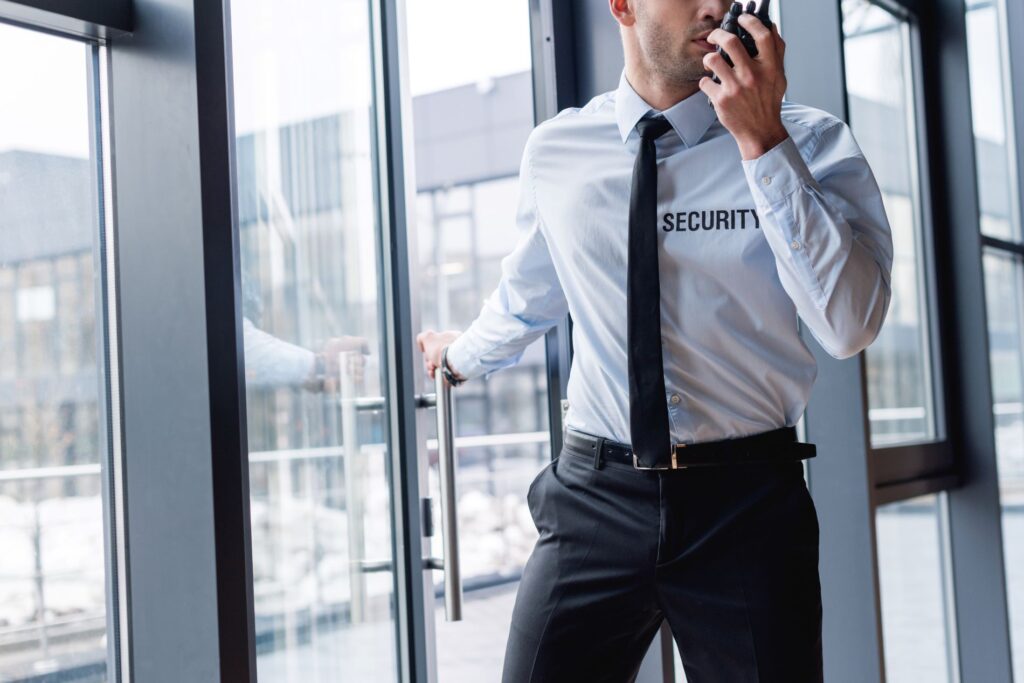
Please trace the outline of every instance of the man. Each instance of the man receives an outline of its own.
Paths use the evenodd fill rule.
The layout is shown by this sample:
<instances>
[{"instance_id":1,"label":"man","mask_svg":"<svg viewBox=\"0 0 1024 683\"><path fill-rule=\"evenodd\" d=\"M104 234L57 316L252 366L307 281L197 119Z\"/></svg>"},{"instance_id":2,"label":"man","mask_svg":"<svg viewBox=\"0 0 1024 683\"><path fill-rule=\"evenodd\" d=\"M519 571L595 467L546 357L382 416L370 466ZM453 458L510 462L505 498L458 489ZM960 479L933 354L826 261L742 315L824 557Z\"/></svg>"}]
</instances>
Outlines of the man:
<instances>
[{"instance_id":1,"label":"man","mask_svg":"<svg viewBox=\"0 0 1024 683\"><path fill-rule=\"evenodd\" d=\"M527 345L571 313L574 345L564 451L533 480L526 498L541 535L526 565L515 604L503 670L503 683L546 681L631 682L660 622L668 619L690 683L811 683L823 680L817 513L803 479L801 461L814 446L795 442L795 428L817 373L813 356L798 334L797 315L833 358L853 357L875 340L889 307L893 241L878 186L847 125L822 111L783 100L785 42L750 14L738 21L755 39L759 55L750 59L737 37L717 28L730 4L725 0L609 0L610 11L620 25L626 63L618 87L537 126L528 139L521 168L518 221L526 234L502 264L502 279L467 332L426 330L417 337L430 376L446 360L453 385L516 363ZM732 59L732 68L714 50L719 44Z\"/></svg>"}]
</instances>

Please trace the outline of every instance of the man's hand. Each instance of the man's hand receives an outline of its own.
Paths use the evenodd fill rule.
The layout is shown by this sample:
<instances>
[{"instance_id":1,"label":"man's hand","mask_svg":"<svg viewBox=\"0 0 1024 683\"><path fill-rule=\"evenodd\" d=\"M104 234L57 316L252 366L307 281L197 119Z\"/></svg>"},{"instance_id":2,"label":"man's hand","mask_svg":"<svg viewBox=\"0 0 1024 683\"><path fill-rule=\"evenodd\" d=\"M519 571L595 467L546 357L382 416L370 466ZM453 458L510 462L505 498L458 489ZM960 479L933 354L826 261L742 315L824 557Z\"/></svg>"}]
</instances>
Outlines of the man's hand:
<instances>
[{"instance_id":1,"label":"man's hand","mask_svg":"<svg viewBox=\"0 0 1024 683\"><path fill-rule=\"evenodd\" d=\"M433 380L435 371L440 365L440 359L443 348L461 335L461 331L451 330L443 332L438 332L432 329L428 329L417 335L416 339L419 349L423 352L426 371ZM457 379L463 378L456 368L451 367Z\"/></svg>"},{"instance_id":2,"label":"man's hand","mask_svg":"<svg viewBox=\"0 0 1024 683\"><path fill-rule=\"evenodd\" d=\"M739 24L754 37L758 52L757 57L751 58L738 37L719 28L709 33L708 42L722 47L735 65L732 69L717 51L708 53L703 58L704 66L718 76L722 84L717 84L709 77L703 77L698 84L715 106L720 122L734 135L744 160L755 159L785 140L789 135L781 120L781 105L787 86L784 68L785 43L779 34L775 23L770 31L755 15L744 13L738 17Z\"/></svg>"}]
</instances>

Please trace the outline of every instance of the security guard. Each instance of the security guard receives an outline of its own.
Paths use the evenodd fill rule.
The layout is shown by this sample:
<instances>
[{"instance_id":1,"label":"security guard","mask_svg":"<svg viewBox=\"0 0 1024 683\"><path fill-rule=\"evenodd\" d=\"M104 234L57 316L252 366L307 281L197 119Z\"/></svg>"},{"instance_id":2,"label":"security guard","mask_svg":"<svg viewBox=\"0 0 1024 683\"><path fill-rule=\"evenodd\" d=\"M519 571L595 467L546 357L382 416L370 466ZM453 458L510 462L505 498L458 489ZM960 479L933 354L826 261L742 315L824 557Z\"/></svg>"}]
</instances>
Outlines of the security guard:
<instances>
[{"instance_id":1,"label":"security guard","mask_svg":"<svg viewBox=\"0 0 1024 683\"><path fill-rule=\"evenodd\" d=\"M813 456L814 444L797 443L795 429L816 376L816 363L798 332L797 316L835 359L854 356L875 340L889 307L893 244L878 185L847 125L821 110L785 101L784 40L749 14L739 18L759 49L751 59L735 36L718 28L727 0L608 0L620 28L626 62L616 89L562 112L532 130L522 159L517 219L524 235L503 262L500 282L466 332L426 330L417 337L430 376L440 366L453 385L518 363L526 346L571 313L574 343L564 449L531 483L526 500L541 535L525 567L514 607L502 683L631 682L661 620L668 619L690 683L814 683L823 680L817 512L803 479L801 459ZM733 68L714 49L719 45L732 57Z\"/></svg>"}]
</instances>

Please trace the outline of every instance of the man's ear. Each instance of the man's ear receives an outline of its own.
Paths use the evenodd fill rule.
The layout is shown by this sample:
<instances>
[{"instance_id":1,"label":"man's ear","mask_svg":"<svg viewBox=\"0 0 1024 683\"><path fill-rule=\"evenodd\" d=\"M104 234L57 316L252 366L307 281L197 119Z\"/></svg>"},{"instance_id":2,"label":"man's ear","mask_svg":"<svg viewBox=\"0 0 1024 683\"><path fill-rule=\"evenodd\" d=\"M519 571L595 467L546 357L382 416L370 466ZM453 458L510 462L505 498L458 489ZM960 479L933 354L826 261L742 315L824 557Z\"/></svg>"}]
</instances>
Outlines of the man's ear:
<instances>
[{"instance_id":1,"label":"man's ear","mask_svg":"<svg viewBox=\"0 0 1024 683\"><path fill-rule=\"evenodd\" d=\"M609 0L609 8L612 15L620 25L629 27L635 23L635 18L634 7L636 0Z\"/></svg>"}]
</instances>

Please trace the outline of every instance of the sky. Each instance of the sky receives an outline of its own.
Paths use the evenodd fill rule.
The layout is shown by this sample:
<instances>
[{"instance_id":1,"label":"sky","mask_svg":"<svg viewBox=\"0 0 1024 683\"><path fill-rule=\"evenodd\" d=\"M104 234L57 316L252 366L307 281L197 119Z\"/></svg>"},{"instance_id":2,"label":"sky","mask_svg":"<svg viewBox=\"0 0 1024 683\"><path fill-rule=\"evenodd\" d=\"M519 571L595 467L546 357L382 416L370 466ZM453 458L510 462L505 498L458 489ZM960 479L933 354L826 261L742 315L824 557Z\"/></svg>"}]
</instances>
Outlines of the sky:
<instances>
[{"instance_id":1,"label":"sky","mask_svg":"<svg viewBox=\"0 0 1024 683\"><path fill-rule=\"evenodd\" d=\"M413 95L445 89L511 73L526 71L531 68L530 39L528 4L525 0L449 0L441 5L429 0L406 0L409 54L410 86ZM445 11L437 11L440 5Z\"/></svg>"},{"instance_id":2,"label":"sky","mask_svg":"<svg viewBox=\"0 0 1024 683\"><path fill-rule=\"evenodd\" d=\"M248 0L233 9L237 127L240 134L269 124L302 119L365 104L371 89L365 0ZM0 24L0 125L0 151L13 148L79 156L88 154L88 127L86 81L87 49L83 44ZM438 4L425 0L405 0L410 91L414 96L530 69L528 4L523 0L448 0L439 12ZM972 73L976 132L991 139L1002 140L999 70L991 68L975 68ZM989 65L999 62L997 43L990 39L993 20L980 14L968 24L972 64ZM851 71L865 73L851 89L866 95L873 88L869 74L877 73L883 65L867 63L850 65ZM318 18L315 23L297 22L293 18L307 11Z\"/></svg>"},{"instance_id":3,"label":"sky","mask_svg":"<svg viewBox=\"0 0 1024 683\"><path fill-rule=\"evenodd\" d=\"M14 148L84 157L88 156L88 116L86 87L87 49L83 43L41 34L0 23L0 113L0 151Z\"/></svg>"}]
</instances>

